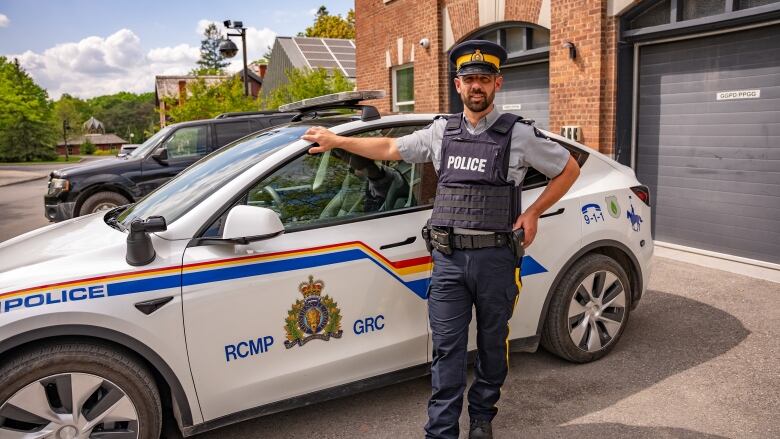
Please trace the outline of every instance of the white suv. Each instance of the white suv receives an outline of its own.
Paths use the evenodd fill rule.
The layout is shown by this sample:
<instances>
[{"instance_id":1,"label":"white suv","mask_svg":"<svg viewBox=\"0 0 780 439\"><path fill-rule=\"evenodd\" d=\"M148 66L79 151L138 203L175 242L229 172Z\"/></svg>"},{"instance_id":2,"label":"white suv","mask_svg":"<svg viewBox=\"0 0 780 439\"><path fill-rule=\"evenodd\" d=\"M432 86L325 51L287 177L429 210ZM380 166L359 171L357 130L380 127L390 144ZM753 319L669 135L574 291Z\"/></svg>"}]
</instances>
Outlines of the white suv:
<instances>
[{"instance_id":1,"label":"white suv","mask_svg":"<svg viewBox=\"0 0 780 439\"><path fill-rule=\"evenodd\" d=\"M48 226L0 243L0 438L35 437L97 437L101 434L145 438L158 437L163 414L161 398L168 398L184 435L429 373L431 355L425 298L432 264L419 231L430 215L437 179L432 167L401 162L375 162L338 150L310 156L301 135L314 124L351 136L401 136L430 125L435 115L415 114L379 117L374 108L356 105L365 94L355 92L297 106L302 115L339 106L363 108L362 115L344 115L298 121L261 131L212 153L137 203ZM547 132L570 151L582 167L581 176L566 196L541 217L537 238L522 262L523 285L511 325L511 350L534 351L540 343L554 354L579 363L601 358L615 346L647 284L652 247L648 191L635 178L633 171L586 147ZM524 184L523 203L530 205L548 181L531 169Z\"/></svg>"}]
</instances>

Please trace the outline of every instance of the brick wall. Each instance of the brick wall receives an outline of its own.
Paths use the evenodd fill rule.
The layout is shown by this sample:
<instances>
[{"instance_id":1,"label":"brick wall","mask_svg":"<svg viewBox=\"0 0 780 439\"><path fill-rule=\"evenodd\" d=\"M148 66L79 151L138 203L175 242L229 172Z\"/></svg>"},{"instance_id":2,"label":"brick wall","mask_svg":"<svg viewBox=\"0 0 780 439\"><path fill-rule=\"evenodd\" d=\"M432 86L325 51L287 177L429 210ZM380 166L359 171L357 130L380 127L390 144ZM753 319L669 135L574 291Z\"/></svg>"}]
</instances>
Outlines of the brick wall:
<instances>
[{"instance_id":1,"label":"brick wall","mask_svg":"<svg viewBox=\"0 0 780 439\"><path fill-rule=\"evenodd\" d=\"M448 75L448 61L444 46L445 35L443 9L447 8L454 41L459 41L476 31L479 25L478 0L394 0L386 3L382 0L355 0L356 34L357 88L362 89L384 89L388 97L373 102L382 113L390 112L392 108L391 70L387 66L386 56L389 50L391 67L409 63L414 48L415 94L415 112L446 112L449 107L449 95L452 84ZM581 125L583 132L583 143L607 153L611 152L614 141L615 93L616 18L606 17L607 0L551 0L550 87L550 129L558 133L561 125ZM534 23L538 20L542 0L505 0L504 19L508 21L522 21ZM578 50L576 61L568 59L568 50L562 47L563 41L572 41ZM399 63L397 38L403 38L402 58ZM427 50L417 44L423 38L428 38L431 44Z\"/></svg>"}]
</instances>

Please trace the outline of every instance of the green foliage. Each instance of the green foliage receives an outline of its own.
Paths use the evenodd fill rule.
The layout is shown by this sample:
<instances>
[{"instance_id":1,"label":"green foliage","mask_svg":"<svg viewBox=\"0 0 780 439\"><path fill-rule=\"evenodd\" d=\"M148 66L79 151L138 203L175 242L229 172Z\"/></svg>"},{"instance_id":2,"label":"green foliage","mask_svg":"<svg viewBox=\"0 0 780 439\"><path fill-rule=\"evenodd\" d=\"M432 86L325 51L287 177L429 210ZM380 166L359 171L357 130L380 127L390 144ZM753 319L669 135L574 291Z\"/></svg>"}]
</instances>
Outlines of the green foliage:
<instances>
[{"instance_id":1,"label":"green foliage","mask_svg":"<svg viewBox=\"0 0 780 439\"><path fill-rule=\"evenodd\" d=\"M354 84L339 70L333 70L332 74L323 68L311 69L306 68L304 69L291 69L286 72L288 82L271 91L267 99L264 103L264 107L268 109L277 109L280 105L323 95L345 91L350 91L354 89Z\"/></svg>"},{"instance_id":2,"label":"green foliage","mask_svg":"<svg viewBox=\"0 0 780 439\"><path fill-rule=\"evenodd\" d=\"M196 75L219 75L224 74L224 68L229 64L218 50L223 36L214 23L210 23L204 32L204 38L201 42L200 55L200 59L197 63L197 67L190 73Z\"/></svg>"},{"instance_id":3,"label":"green foliage","mask_svg":"<svg viewBox=\"0 0 780 439\"><path fill-rule=\"evenodd\" d=\"M86 140L81 144L80 151L83 154L91 155L96 153L96 145L91 142L92 141Z\"/></svg>"},{"instance_id":4,"label":"green foliage","mask_svg":"<svg viewBox=\"0 0 780 439\"><path fill-rule=\"evenodd\" d=\"M355 39L355 19L354 10L350 9L345 20L341 15L330 15L325 6L321 6L316 14L314 23L311 27L307 27L304 36L309 37L351 39Z\"/></svg>"},{"instance_id":5,"label":"green foliage","mask_svg":"<svg viewBox=\"0 0 780 439\"><path fill-rule=\"evenodd\" d=\"M244 96L243 80L237 76L233 76L218 84L209 86L202 79L188 85L189 94L184 104L179 106L175 99L166 98L166 105L169 109L167 113L172 122L181 122L185 121L212 118L219 114L227 112L256 111L260 109L260 102L251 97Z\"/></svg>"},{"instance_id":6,"label":"green foliage","mask_svg":"<svg viewBox=\"0 0 780 439\"><path fill-rule=\"evenodd\" d=\"M92 116L104 123L106 133L114 133L131 143L142 143L145 139L158 130L158 119L155 109L155 98L152 92L137 94L126 92L122 92L111 95L106 95L84 100L63 94L59 100L54 102L55 128L59 140L62 140L62 120L68 120L71 128L68 132L69 141L82 134L82 124Z\"/></svg>"},{"instance_id":7,"label":"green foliage","mask_svg":"<svg viewBox=\"0 0 780 439\"><path fill-rule=\"evenodd\" d=\"M111 149L107 150L95 150L93 154L93 155L98 156L110 156L115 155L119 152L118 151L117 149Z\"/></svg>"},{"instance_id":8,"label":"green foliage","mask_svg":"<svg viewBox=\"0 0 780 439\"><path fill-rule=\"evenodd\" d=\"M56 134L53 128L53 117L52 106L48 99L46 91L35 83L19 64L17 59L10 61L5 57L0 56L0 161L17 161L50 160L56 158L56 153L54 147Z\"/></svg>"}]
</instances>

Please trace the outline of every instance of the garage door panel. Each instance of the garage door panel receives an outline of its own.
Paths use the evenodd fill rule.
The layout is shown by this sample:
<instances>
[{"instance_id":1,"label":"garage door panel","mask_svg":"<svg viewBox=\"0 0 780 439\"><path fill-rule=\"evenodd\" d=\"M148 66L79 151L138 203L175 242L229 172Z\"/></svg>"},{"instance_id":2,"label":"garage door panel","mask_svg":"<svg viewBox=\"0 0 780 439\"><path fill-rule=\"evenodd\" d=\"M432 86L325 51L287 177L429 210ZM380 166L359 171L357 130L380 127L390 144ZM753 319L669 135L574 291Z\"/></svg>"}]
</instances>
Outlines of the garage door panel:
<instances>
[{"instance_id":1,"label":"garage door panel","mask_svg":"<svg viewBox=\"0 0 780 439\"><path fill-rule=\"evenodd\" d=\"M725 124L733 124L735 119L733 114L729 113L708 113L708 117L706 121L702 121L699 115L684 114L678 115L670 115L664 114L655 118L646 118L639 122L639 127L640 131L645 132L649 129L657 129L659 121L661 124L661 128L672 127L679 125L702 125L707 126ZM780 117L780 110L774 111L766 111L752 112L750 119L747 123L752 124L776 124ZM642 121L651 123L647 125L642 125Z\"/></svg>"},{"instance_id":2,"label":"garage door panel","mask_svg":"<svg viewBox=\"0 0 780 439\"><path fill-rule=\"evenodd\" d=\"M537 126L544 128L549 128L549 66L547 62L503 68L504 83L501 91L496 93L495 104L500 111L513 113L535 121ZM521 106L520 110L504 108L505 105L515 106L519 104Z\"/></svg>"},{"instance_id":3,"label":"garage door panel","mask_svg":"<svg viewBox=\"0 0 780 439\"><path fill-rule=\"evenodd\" d=\"M726 235L738 234L741 241L753 241L757 243L770 242L780 242L780 232L772 229L768 221L755 218L747 218L736 224L731 224L730 217L733 214L731 210L727 210L716 212L709 212L692 217L686 214L690 214L690 209L680 208L670 208L666 213L658 215L676 223L676 228L698 230L697 227L708 234L712 234L712 230L726 231Z\"/></svg>"},{"instance_id":4,"label":"garage door panel","mask_svg":"<svg viewBox=\"0 0 780 439\"><path fill-rule=\"evenodd\" d=\"M776 111L780 102L779 98L763 98L764 93L762 89L762 99L748 99L736 101L731 101L729 106L720 105L723 101L711 103L719 105L712 105L708 102L703 102L698 104L694 103L667 104L662 107L660 98L639 99L639 106L646 112L639 116L639 121L643 123L657 119L662 115L699 114L729 114L737 118L747 113L771 111ZM646 113L653 110L653 113Z\"/></svg>"},{"instance_id":5,"label":"garage door panel","mask_svg":"<svg viewBox=\"0 0 780 439\"><path fill-rule=\"evenodd\" d=\"M738 229L730 226L721 227L719 233L712 233L713 229L703 228L697 220L692 222L683 220L678 223L676 227L657 232L655 238L660 241L667 242L729 254L737 255L753 259L772 261L780 249L779 245L766 240L755 240L745 239ZM677 217L668 219L675 222Z\"/></svg>"},{"instance_id":6,"label":"garage door panel","mask_svg":"<svg viewBox=\"0 0 780 439\"><path fill-rule=\"evenodd\" d=\"M666 43L641 46L639 54L638 116L636 138L637 177L653 191L654 232L656 239L780 263L780 43L780 25ZM717 100L717 91L760 90L760 97L751 99Z\"/></svg>"},{"instance_id":7,"label":"garage door panel","mask_svg":"<svg viewBox=\"0 0 780 439\"><path fill-rule=\"evenodd\" d=\"M664 78L663 82L653 83L645 83L639 88L643 98L660 98L658 94L653 93L654 89L661 87L664 98L688 97L696 100L693 102L700 102L702 97L704 101L717 102L715 94L719 91L743 89L746 83L753 87L762 87L762 96L765 92L768 98L776 98L780 97L779 85L780 73L758 73L753 69L751 75L744 75L744 71L725 72L721 73L717 78L712 78L706 82L703 91L701 82L694 81L697 74L679 76L671 78Z\"/></svg>"},{"instance_id":8,"label":"garage door panel","mask_svg":"<svg viewBox=\"0 0 780 439\"><path fill-rule=\"evenodd\" d=\"M662 150L646 151L638 156L641 160L651 160L657 158L660 154L676 157L693 157L735 159L764 160L780 160L780 151L763 147L754 148L742 146L737 149L732 147L704 146L693 149L688 146L682 146L664 145Z\"/></svg>"}]
</instances>

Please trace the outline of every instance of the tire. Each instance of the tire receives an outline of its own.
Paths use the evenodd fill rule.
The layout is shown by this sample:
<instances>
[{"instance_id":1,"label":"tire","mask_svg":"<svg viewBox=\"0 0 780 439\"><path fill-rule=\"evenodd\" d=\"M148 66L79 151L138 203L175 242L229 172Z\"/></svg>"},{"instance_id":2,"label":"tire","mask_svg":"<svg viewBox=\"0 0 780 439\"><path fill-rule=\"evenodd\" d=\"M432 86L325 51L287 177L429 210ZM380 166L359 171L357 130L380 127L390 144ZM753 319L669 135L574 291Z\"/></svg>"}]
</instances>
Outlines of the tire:
<instances>
[{"instance_id":1,"label":"tire","mask_svg":"<svg viewBox=\"0 0 780 439\"><path fill-rule=\"evenodd\" d=\"M48 345L26 349L0 365L0 439L8 433L51 431L57 437L87 437L94 433L98 436L147 439L159 438L162 418L160 397L156 384L149 370L131 356L102 344L80 343L65 343Z\"/></svg>"},{"instance_id":2,"label":"tire","mask_svg":"<svg viewBox=\"0 0 780 439\"><path fill-rule=\"evenodd\" d=\"M91 195L86 199L79 210L79 215L85 215L96 212L110 209L127 204L130 202L126 197L118 193L109 191L102 191Z\"/></svg>"},{"instance_id":3,"label":"tire","mask_svg":"<svg viewBox=\"0 0 780 439\"><path fill-rule=\"evenodd\" d=\"M631 301L631 288L625 270L613 259L601 254L588 254L579 260L565 273L553 294L542 333L541 344L547 351L564 359L578 363L584 363L596 360L606 355L614 348L628 323Z\"/></svg>"}]
</instances>

